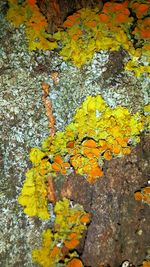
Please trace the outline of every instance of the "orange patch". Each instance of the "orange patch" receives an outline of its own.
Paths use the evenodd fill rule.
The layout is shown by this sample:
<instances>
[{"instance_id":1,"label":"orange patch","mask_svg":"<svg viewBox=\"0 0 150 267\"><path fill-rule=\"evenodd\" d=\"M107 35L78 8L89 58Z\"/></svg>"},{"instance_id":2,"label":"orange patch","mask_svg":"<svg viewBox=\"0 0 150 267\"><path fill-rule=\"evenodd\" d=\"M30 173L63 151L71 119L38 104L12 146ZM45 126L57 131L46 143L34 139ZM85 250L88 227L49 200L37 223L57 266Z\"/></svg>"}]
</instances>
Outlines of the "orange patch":
<instances>
[{"instance_id":1,"label":"orange patch","mask_svg":"<svg viewBox=\"0 0 150 267\"><path fill-rule=\"evenodd\" d=\"M77 41L79 37L77 34L75 34L72 36L72 40Z\"/></svg>"},{"instance_id":2,"label":"orange patch","mask_svg":"<svg viewBox=\"0 0 150 267\"><path fill-rule=\"evenodd\" d=\"M87 214L83 215L80 219L81 224L82 223L86 223L87 224L90 220L90 214Z\"/></svg>"},{"instance_id":3,"label":"orange patch","mask_svg":"<svg viewBox=\"0 0 150 267\"><path fill-rule=\"evenodd\" d=\"M50 256L53 257L57 257L61 252L60 247L59 249L56 245L51 252Z\"/></svg>"},{"instance_id":4,"label":"orange patch","mask_svg":"<svg viewBox=\"0 0 150 267\"><path fill-rule=\"evenodd\" d=\"M70 261L69 262L67 265L67 267L83 267L83 265L80 259L76 258L74 258Z\"/></svg>"},{"instance_id":5,"label":"orange patch","mask_svg":"<svg viewBox=\"0 0 150 267\"><path fill-rule=\"evenodd\" d=\"M58 165L58 164L54 162L55 163L51 163L53 164L51 165L53 170L56 171L58 171L58 173L61 169L60 165Z\"/></svg>"},{"instance_id":6,"label":"orange patch","mask_svg":"<svg viewBox=\"0 0 150 267\"><path fill-rule=\"evenodd\" d=\"M86 23L86 25L92 28L95 28L97 25L95 21L90 21Z\"/></svg>"},{"instance_id":7,"label":"orange patch","mask_svg":"<svg viewBox=\"0 0 150 267\"><path fill-rule=\"evenodd\" d=\"M85 141L81 144L85 147L93 148L98 146L97 145L95 141L91 139L86 141Z\"/></svg>"},{"instance_id":8,"label":"orange patch","mask_svg":"<svg viewBox=\"0 0 150 267\"><path fill-rule=\"evenodd\" d=\"M103 174L103 172L99 166L98 166L94 168L90 171L90 175L94 177L101 177Z\"/></svg>"},{"instance_id":9,"label":"orange patch","mask_svg":"<svg viewBox=\"0 0 150 267\"><path fill-rule=\"evenodd\" d=\"M63 160L61 156L60 155L56 155L54 158L54 162L58 164L62 164L63 162Z\"/></svg>"},{"instance_id":10,"label":"orange patch","mask_svg":"<svg viewBox=\"0 0 150 267\"><path fill-rule=\"evenodd\" d=\"M130 13L128 9L129 8L125 8L123 12L124 14L128 16Z\"/></svg>"},{"instance_id":11,"label":"orange patch","mask_svg":"<svg viewBox=\"0 0 150 267\"><path fill-rule=\"evenodd\" d=\"M109 16L105 14L99 14L101 15L97 15L99 16L99 20L102 22L108 22L109 20Z\"/></svg>"},{"instance_id":12,"label":"orange patch","mask_svg":"<svg viewBox=\"0 0 150 267\"><path fill-rule=\"evenodd\" d=\"M146 193L150 194L150 187L145 187L143 190L144 193Z\"/></svg>"},{"instance_id":13,"label":"orange patch","mask_svg":"<svg viewBox=\"0 0 150 267\"><path fill-rule=\"evenodd\" d=\"M91 152L94 156L99 157L100 156L100 152L98 148L93 148L92 147Z\"/></svg>"},{"instance_id":14,"label":"orange patch","mask_svg":"<svg viewBox=\"0 0 150 267\"><path fill-rule=\"evenodd\" d=\"M120 145L113 145L111 151L115 154L119 154L121 151L121 149Z\"/></svg>"},{"instance_id":15,"label":"orange patch","mask_svg":"<svg viewBox=\"0 0 150 267\"><path fill-rule=\"evenodd\" d=\"M150 17L145 18L143 21L143 23L145 26L149 26L150 24Z\"/></svg>"},{"instance_id":16,"label":"orange patch","mask_svg":"<svg viewBox=\"0 0 150 267\"><path fill-rule=\"evenodd\" d=\"M116 15L116 19L118 22L122 22L122 23L127 21L127 16L125 14L121 13L121 14Z\"/></svg>"},{"instance_id":17,"label":"orange patch","mask_svg":"<svg viewBox=\"0 0 150 267\"><path fill-rule=\"evenodd\" d=\"M108 150L106 151L105 151L104 155L104 159L108 160L112 159L112 153Z\"/></svg>"},{"instance_id":18,"label":"orange patch","mask_svg":"<svg viewBox=\"0 0 150 267\"><path fill-rule=\"evenodd\" d=\"M112 7L113 7L113 10L118 11L119 11L125 8L124 7L121 3L114 3Z\"/></svg>"},{"instance_id":19,"label":"orange patch","mask_svg":"<svg viewBox=\"0 0 150 267\"><path fill-rule=\"evenodd\" d=\"M73 239L69 241L65 240L67 241L64 241L65 246L69 249L73 249L79 244L79 240L77 239Z\"/></svg>"},{"instance_id":20,"label":"orange patch","mask_svg":"<svg viewBox=\"0 0 150 267\"><path fill-rule=\"evenodd\" d=\"M141 32L141 37L144 38L150 38L150 31L147 29L143 30Z\"/></svg>"},{"instance_id":21,"label":"orange patch","mask_svg":"<svg viewBox=\"0 0 150 267\"><path fill-rule=\"evenodd\" d=\"M92 154L90 149L86 148L84 150L83 148L83 153L86 157L91 158L93 157L93 154Z\"/></svg>"},{"instance_id":22,"label":"orange patch","mask_svg":"<svg viewBox=\"0 0 150 267\"><path fill-rule=\"evenodd\" d=\"M65 27L72 27L73 26L73 22L68 20L64 22L63 25Z\"/></svg>"},{"instance_id":23,"label":"orange patch","mask_svg":"<svg viewBox=\"0 0 150 267\"><path fill-rule=\"evenodd\" d=\"M75 142L76 141L70 141L68 142L66 147L69 148L74 148Z\"/></svg>"},{"instance_id":24,"label":"orange patch","mask_svg":"<svg viewBox=\"0 0 150 267\"><path fill-rule=\"evenodd\" d=\"M142 196L141 192L135 192L134 195L135 200L140 201L141 201L143 196Z\"/></svg>"},{"instance_id":25,"label":"orange patch","mask_svg":"<svg viewBox=\"0 0 150 267\"><path fill-rule=\"evenodd\" d=\"M51 164L53 170L59 172L64 175L66 174L66 168L69 168L70 166L71 165L67 162L63 162L63 160L61 156L60 155L56 155L54 159L54 163L52 163L52 166Z\"/></svg>"},{"instance_id":26,"label":"orange patch","mask_svg":"<svg viewBox=\"0 0 150 267\"><path fill-rule=\"evenodd\" d=\"M82 161L80 154L76 154L70 158L71 163L74 168L77 169L81 164L81 159Z\"/></svg>"},{"instance_id":27,"label":"orange patch","mask_svg":"<svg viewBox=\"0 0 150 267\"><path fill-rule=\"evenodd\" d=\"M121 147L126 147L127 146L128 138L127 137L121 138L122 137L117 137L116 140Z\"/></svg>"},{"instance_id":28,"label":"orange patch","mask_svg":"<svg viewBox=\"0 0 150 267\"><path fill-rule=\"evenodd\" d=\"M142 14L146 12L147 12L147 11L149 7L148 5L144 4L140 4L137 8L137 10L139 14L142 13Z\"/></svg>"},{"instance_id":29,"label":"orange patch","mask_svg":"<svg viewBox=\"0 0 150 267\"><path fill-rule=\"evenodd\" d=\"M35 5L36 4L36 0L28 0L28 4L31 5Z\"/></svg>"},{"instance_id":30,"label":"orange patch","mask_svg":"<svg viewBox=\"0 0 150 267\"><path fill-rule=\"evenodd\" d=\"M46 96L49 94L49 85L47 83L43 82L42 84L42 88Z\"/></svg>"},{"instance_id":31,"label":"orange patch","mask_svg":"<svg viewBox=\"0 0 150 267\"><path fill-rule=\"evenodd\" d=\"M146 260L146 262L145 260L141 266L142 267L150 267L150 260Z\"/></svg>"},{"instance_id":32,"label":"orange patch","mask_svg":"<svg viewBox=\"0 0 150 267\"><path fill-rule=\"evenodd\" d=\"M72 15L68 17L67 20L69 20L73 22L74 22L76 21L76 17Z\"/></svg>"},{"instance_id":33,"label":"orange patch","mask_svg":"<svg viewBox=\"0 0 150 267\"><path fill-rule=\"evenodd\" d=\"M89 163L92 168L94 168L98 166L97 159L95 158L91 158L93 159L89 159Z\"/></svg>"},{"instance_id":34,"label":"orange patch","mask_svg":"<svg viewBox=\"0 0 150 267\"><path fill-rule=\"evenodd\" d=\"M98 148L94 148L88 149L90 148L84 148L83 150L83 154L89 158L93 158L95 155L95 157L99 157L100 153L100 152Z\"/></svg>"},{"instance_id":35,"label":"orange patch","mask_svg":"<svg viewBox=\"0 0 150 267\"><path fill-rule=\"evenodd\" d=\"M87 177L87 181L91 184L95 183L95 181L96 181L98 177L94 177L90 175Z\"/></svg>"},{"instance_id":36,"label":"orange patch","mask_svg":"<svg viewBox=\"0 0 150 267\"><path fill-rule=\"evenodd\" d=\"M63 26L68 27L74 26L72 25L76 23L78 24L81 22L77 19L81 16L80 15L76 13L76 14L69 16L65 22L64 21Z\"/></svg>"},{"instance_id":37,"label":"orange patch","mask_svg":"<svg viewBox=\"0 0 150 267\"><path fill-rule=\"evenodd\" d=\"M72 233L69 235L69 239L77 239L78 237L77 233Z\"/></svg>"},{"instance_id":38,"label":"orange patch","mask_svg":"<svg viewBox=\"0 0 150 267\"><path fill-rule=\"evenodd\" d=\"M59 81L58 72L54 71L52 72L51 73L51 77L55 85L58 85L59 83Z\"/></svg>"}]
</instances>

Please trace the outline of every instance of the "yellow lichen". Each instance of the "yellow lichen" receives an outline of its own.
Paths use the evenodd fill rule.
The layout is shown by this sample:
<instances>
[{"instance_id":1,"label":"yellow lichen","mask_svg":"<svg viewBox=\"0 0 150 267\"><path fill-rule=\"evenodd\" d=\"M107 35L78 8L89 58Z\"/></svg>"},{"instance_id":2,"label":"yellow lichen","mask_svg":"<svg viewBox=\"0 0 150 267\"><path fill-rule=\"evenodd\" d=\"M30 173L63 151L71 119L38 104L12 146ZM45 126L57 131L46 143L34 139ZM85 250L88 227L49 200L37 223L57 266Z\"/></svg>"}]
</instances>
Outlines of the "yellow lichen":
<instances>
[{"instance_id":1,"label":"yellow lichen","mask_svg":"<svg viewBox=\"0 0 150 267\"><path fill-rule=\"evenodd\" d=\"M83 233L87 228L86 224L89 223L90 217L84 210L82 206L78 204L73 205L68 199L64 198L62 201L58 201L54 207L55 219L53 227L53 231L48 228L43 234L43 238L42 247L38 249L33 250L32 254L33 260L39 264L44 267L56 267L59 262L64 263L63 267L64 266L77 256L77 253L70 253L69 251L74 249L79 243L79 241Z\"/></svg>"},{"instance_id":2,"label":"yellow lichen","mask_svg":"<svg viewBox=\"0 0 150 267\"><path fill-rule=\"evenodd\" d=\"M64 132L57 132L52 141L50 137L44 141L41 151L47 155L51 162L51 172L54 176L58 172L65 175L70 173L73 166L75 172L85 176L89 182L94 182L99 177L103 175L102 167L104 160L109 160L114 157L118 157L130 154L131 152L131 144L134 145L140 141L139 133L143 131L145 126L148 130L149 125L148 118L148 105L145 109L145 116L142 114L136 113L132 115L127 108L119 106L115 108L110 108L102 98L99 94L97 97L88 96L80 108L78 108L74 116L73 122L70 123L66 128ZM35 154L35 155L37 159L37 154ZM42 157L40 161L43 161Z\"/></svg>"},{"instance_id":3,"label":"yellow lichen","mask_svg":"<svg viewBox=\"0 0 150 267\"><path fill-rule=\"evenodd\" d=\"M43 220L45 220L49 218L49 213L47 207L47 190L46 179L43 173L45 167L41 161L42 166L42 173L40 174L39 172L36 168L32 168L26 172L26 178L25 182L21 191L21 193L18 199L19 204L20 204L25 207L24 210L25 213L30 216L37 216L41 218ZM50 165L47 161L44 165L47 165L46 168L49 169Z\"/></svg>"},{"instance_id":4,"label":"yellow lichen","mask_svg":"<svg viewBox=\"0 0 150 267\"><path fill-rule=\"evenodd\" d=\"M62 27L61 30L51 35L47 33L47 21L40 11L35 1L24 0L23 4L18 4L18 0L9 0L9 9L7 13L7 19L12 22L15 27L17 27L22 24L25 24L25 30L29 45L30 50L42 49L47 50L52 50L59 47L59 43L61 43L60 54L65 60L71 60L78 68L92 59L95 51L105 50L116 51L122 47L128 52L131 58L125 65L125 69L128 71L134 71L135 75L140 76L143 72L150 73L149 63L150 39L149 18L148 16L150 8L150 3L131 1L132 2L125 1L120 3L112 2L105 2L101 11L97 8L93 9L87 8L82 8L67 18ZM134 15L138 18L135 25ZM133 28L132 35L131 32L132 27Z\"/></svg>"},{"instance_id":5,"label":"yellow lichen","mask_svg":"<svg viewBox=\"0 0 150 267\"><path fill-rule=\"evenodd\" d=\"M7 18L15 27L19 27L22 24L26 25L25 26L25 32L27 37L29 49L32 51L33 50L39 49L46 50L52 50L57 47L57 43L55 41L51 42L47 39L51 37L52 36L47 33L47 28L48 24L46 19L42 14L36 4L36 1L30 1L26 0L21 4L19 4L17 0L8 0L9 6L9 8L7 14Z\"/></svg>"}]
</instances>

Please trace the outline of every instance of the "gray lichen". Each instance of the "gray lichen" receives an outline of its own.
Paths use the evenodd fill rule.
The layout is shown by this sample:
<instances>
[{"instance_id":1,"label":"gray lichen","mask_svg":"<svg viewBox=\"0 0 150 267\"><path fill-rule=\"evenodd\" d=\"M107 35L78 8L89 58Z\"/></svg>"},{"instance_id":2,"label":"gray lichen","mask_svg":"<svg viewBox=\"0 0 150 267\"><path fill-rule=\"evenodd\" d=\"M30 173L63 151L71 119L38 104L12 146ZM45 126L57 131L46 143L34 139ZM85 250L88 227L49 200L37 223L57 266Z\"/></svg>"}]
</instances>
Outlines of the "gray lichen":
<instances>
[{"instance_id":1,"label":"gray lichen","mask_svg":"<svg viewBox=\"0 0 150 267\"><path fill-rule=\"evenodd\" d=\"M0 83L0 97L2 132L1 130L2 152L1 160L2 170L0 184L1 191L0 198L1 211L0 230L0 239L1 267L10 267L24 266L29 267L34 266L31 257L31 250L40 244L41 239L40 234L45 225L37 219L29 218L25 216L22 209L17 202L17 198L20 192L24 179L24 173L30 165L28 154L31 147L40 146L41 141L48 135L48 123L43 105L41 99L42 93L41 84L43 80L50 85L50 93L49 97L53 104L57 130L61 131L72 119L74 112L88 95L94 95L101 94L110 106L123 105L128 107L133 111L140 110L141 106L148 103L149 93L149 80L145 73L140 79L135 78L133 74L121 72L114 76L104 75L109 71L108 67L110 59L110 54L103 51L96 53L91 63L86 65L80 69L77 68L70 63L64 61L57 53L48 51L43 53L42 51L29 53L28 50L23 25L19 29L15 29L4 19L3 12L0 12ZM52 70L58 72L59 83L56 86L51 74ZM0 3L0 11L4 10L4 4Z\"/></svg>"}]
</instances>

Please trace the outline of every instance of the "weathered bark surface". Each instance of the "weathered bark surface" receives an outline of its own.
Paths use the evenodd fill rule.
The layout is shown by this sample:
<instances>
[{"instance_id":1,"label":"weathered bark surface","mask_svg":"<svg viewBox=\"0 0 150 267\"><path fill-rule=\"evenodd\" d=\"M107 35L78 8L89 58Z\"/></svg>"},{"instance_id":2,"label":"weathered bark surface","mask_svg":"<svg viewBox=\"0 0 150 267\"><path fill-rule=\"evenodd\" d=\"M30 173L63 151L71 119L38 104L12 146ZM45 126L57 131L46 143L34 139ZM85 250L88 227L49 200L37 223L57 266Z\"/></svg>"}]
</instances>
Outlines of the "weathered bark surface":
<instances>
[{"instance_id":1,"label":"weathered bark surface","mask_svg":"<svg viewBox=\"0 0 150 267\"><path fill-rule=\"evenodd\" d=\"M85 266L97 267L102 266L109 266L113 267L120 266L121 262L127 259L136 265L140 263L141 259L145 257L146 250L149 245L149 239L150 225L148 225L149 209L148 205L144 205L134 200L134 192L144 186L150 172L150 138L144 137L141 143L132 151L131 155L124 158L120 158L109 161L105 167L105 175L101 178L92 186L88 185L84 178L80 176L71 176L65 183L62 191L64 196L68 197L77 202L82 204L86 210L91 213L92 217L84 243L83 253L82 256Z\"/></svg>"},{"instance_id":2,"label":"weathered bark surface","mask_svg":"<svg viewBox=\"0 0 150 267\"><path fill-rule=\"evenodd\" d=\"M86 66L80 70L76 70L53 53L44 56L39 53L28 54L24 37L18 30L15 31L2 20L0 30L0 42L2 49L2 59L0 59L0 82L3 99L1 105L3 128L1 137L3 141L2 150L2 168L5 172L1 173L0 186L1 190L0 199L1 210L0 219L1 226L0 239L0 267L31 267L35 266L31 258L31 250L41 245L41 233L45 227L38 219L30 218L24 215L23 210L17 203L17 198L20 192L24 178L24 174L30 165L28 155L31 147L38 147L43 139L48 135L48 124L41 98L42 94L41 83L48 80L51 85L54 106L57 122L63 122L62 126L67 125L68 119L88 94L100 94L110 103L129 107L132 112L139 110L143 105L143 100L149 90L145 81L123 72L123 59L124 55L122 51L110 52L107 63L106 54L100 53L101 57L94 61L90 67ZM140 144L135 148L129 156L112 160L106 164L104 172L106 174L93 185L89 185L83 176L73 175L67 178L62 189L63 194L76 202L81 203L88 212L92 214L91 222L79 248L85 267L96 267L105 266L118 267L124 259L128 259L136 265L141 263L145 256L146 250L149 245L149 226L148 221L149 207L134 200L134 192L147 184L150 167L150 138L145 136ZM50 27L54 31L68 14L87 3L94 3L98 1L59 1L57 6L54 1L43 0L40 4L44 12L47 8L44 4L54 5L49 10L49 14L53 21L58 22ZM60 85L55 85L49 74L54 71L58 71ZM57 186L61 188L60 177L56 177Z\"/></svg>"},{"instance_id":3,"label":"weathered bark surface","mask_svg":"<svg viewBox=\"0 0 150 267\"><path fill-rule=\"evenodd\" d=\"M62 24L66 17L79 9L83 8L84 7L94 7L96 6L101 7L101 3L98 3L101 1L95 0L74 0L76 1L68 0L41 0L43 1L39 0L37 2L41 10L46 17L48 21L49 25L48 26L48 31L52 33L58 30L59 26L60 28Z\"/></svg>"}]
</instances>

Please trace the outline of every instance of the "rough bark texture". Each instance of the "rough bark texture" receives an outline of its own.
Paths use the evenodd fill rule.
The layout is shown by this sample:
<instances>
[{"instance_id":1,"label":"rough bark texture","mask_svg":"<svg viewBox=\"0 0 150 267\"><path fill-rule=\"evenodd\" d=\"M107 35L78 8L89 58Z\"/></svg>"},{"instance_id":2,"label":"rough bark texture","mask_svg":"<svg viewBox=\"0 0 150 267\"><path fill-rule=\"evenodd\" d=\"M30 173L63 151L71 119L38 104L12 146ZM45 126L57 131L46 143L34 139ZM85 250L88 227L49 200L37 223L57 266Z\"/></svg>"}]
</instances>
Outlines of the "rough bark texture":
<instances>
[{"instance_id":1,"label":"rough bark texture","mask_svg":"<svg viewBox=\"0 0 150 267\"><path fill-rule=\"evenodd\" d=\"M0 81L2 98L1 103L1 108L3 127L1 135L2 144L2 156L0 156L3 172L1 172L0 186L1 190L0 197L1 212L0 217L0 267L31 267L35 266L31 258L31 250L41 245L41 233L45 227L46 223L42 223L38 219L30 218L24 215L23 210L18 204L17 199L25 178L24 173L30 166L28 155L31 147L39 147L41 142L48 134L48 124L41 98L42 94L41 83L45 81L51 84L53 104L58 130L62 130L67 125L76 109L83 101L87 95L100 94L107 100L108 104L127 106L134 113L143 106L143 100L147 97L149 89L146 76L136 79L134 75L123 72L123 59L124 55L122 51L107 53L101 52L95 56L93 62L81 69L77 69L70 64L64 62L57 54L50 52L43 54L42 52L28 53L26 40L22 29L14 30L0 15L0 43L1 47L0 68ZM137 147L133 149L132 154L124 158L113 159L107 163L104 170L105 175L93 185L89 185L84 177L73 175L67 178L62 189L62 195L66 196L78 203L81 203L92 216L90 225L78 249L83 258L84 266L95 267L105 266L118 267L124 259L128 259L136 265L141 263L145 256L149 243L150 224L148 224L149 207L134 200L134 192L147 184L150 167L150 139L146 135ZM59 2L59 8L55 7L54 17L56 22L59 9L63 10L61 20L75 9L77 4L82 6L86 1L71 1L64 0ZM60 85L56 85L51 77L52 71L58 71ZM60 177L56 177L57 191L59 192L63 182ZM45 9L45 0L41 3ZM46 0L48 4L56 3ZM88 4L98 1L87 1Z\"/></svg>"},{"instance_id":2,"label":"rough bark texture","mask_svg":"<svg viewBox=\"0 0 150 267\"><path fill-rule=\"evenodd\" d=\"M132 151L131 155L124 158L114 159L108 162L105 171L105 176L98 180L93 186L89 186L82 176L72 176L64 183L64 187L62 191L63 195L70 198L75 201L82 204L86 210L90 212L92 216L91 224L89 226L84 243L83 253L82 256L85 266L97 267L102 266L109 266L113 267L120 266L121 262L127 259L136 265L140 263L141 259L145 257L145 253L149 243L149 238L148 233L150 230L150 225L148 225L149 207L135 201L134 198L134 192L144 186L147 180L150 169L149 158L150 160L150 138L145 136L140 144Z\"/></svg>"},{"instance_id":3,"label":"rough bark texture","mask_svg":"<svg viewBox=\"0 0 150 267\"><path fill-rule=\"evenodd\" d=\"M100 9L101 5L100 1L96 0L77 0L73 1L69 0L41 0L43 1L39 0L37 2L40 8L43 13L47 18L49 24L48 29L48 31L52 33L58 30L58 27L62 27L61 26L66 17L71 14L77 10L82 8L85 7L93 7L98 6Z\"/></svg>"}]
</instances>

